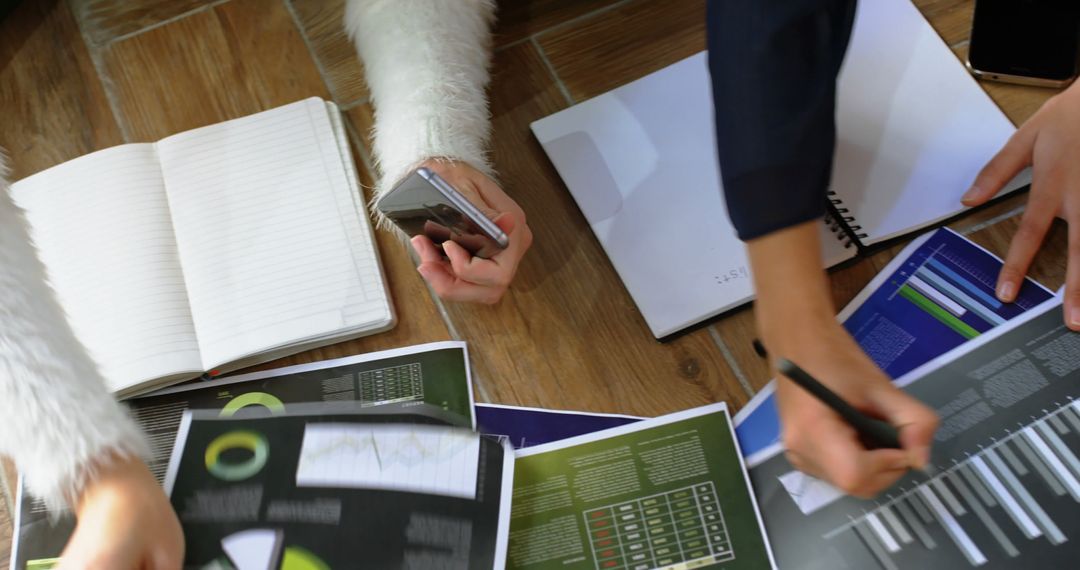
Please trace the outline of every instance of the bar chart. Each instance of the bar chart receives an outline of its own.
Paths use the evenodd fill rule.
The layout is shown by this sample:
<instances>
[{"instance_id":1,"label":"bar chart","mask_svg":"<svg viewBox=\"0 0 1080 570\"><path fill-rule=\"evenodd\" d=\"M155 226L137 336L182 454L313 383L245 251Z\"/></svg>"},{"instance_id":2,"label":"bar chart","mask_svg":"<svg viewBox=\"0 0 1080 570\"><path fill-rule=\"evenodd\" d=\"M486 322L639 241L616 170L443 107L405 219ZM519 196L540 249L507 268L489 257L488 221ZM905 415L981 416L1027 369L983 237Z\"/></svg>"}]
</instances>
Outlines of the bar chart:
<instances>
[{"instance_id":1,"label":"bar chart","mask_svg":"<svg viewBox=\"0 0 1080 570\"><path fill-rule=\"evenodd\" d=\"M1072 568L1080 558L1080 335L1064 327L1060 302L1050 301L992 334L981 335L935 368L914 373L918 376L900 379L905 391L935 409L941 421L932 448L930 475L912 471L874 500L860 500L809 482L779 453L751 467L750 474L779 567L811 570L934 568Z\"/></svg>"},{"instance_id":2,"label":"bar chart","mask_svg":"<svg viewBox=\"0 0 1080 570\"><path fill-rule=\"evenodd\" d=\"M890 377L898 378L926 362L1019 316L1053 296L1052 292L1029 279L1025 280L1014 303L1002 303L994 297L996 278L1002 266L1001 260L967 239L946 229L941 229L916 240L895 258L838 317L865 353ZM744 454L754 463L754 456L780 440L779 416L770 389L765 389L736 416L736 429Z\"/></svg>"},{"instance_id":3,"label":"bar chart","mask_svg":"<svg viewBox=\"0 0 1080 570\"><path fill-rule=\"evenodd\" d=\"M895 269L886 272L888 277L861 305L844 319L844 326L877 365L893 378L903 375L925 362L1022 314L1053 296L1050 291L1029 280L1024 282L1014 302L1002 303L995 295L997 277L1002 265L1001 261L975 244L952 232L941 230L931 235L920 245L912 250Z\"/></svg>"},{"instance_id":4,"label":"bar chart","mask_svg":"<svg viewBox=\"0 0 1080 570\"><path fill-rule=\"evenodd\" d=\"M926 258L917 254L900 270L891 283L895 289L890 300L898 296L950 329L965 339L970 339L1008 320L1001 314L1006 305L994 297L994 290L997 276L986 271L958 256L952 255L947 244L938 244ZM1030 308L1027 299L1020 298L1018 307L1025 310Z\"/></svg>"},{"instance_id":5,"label":"bar chart","mask_svg":"<svg viewBox=\"0 0 1080 570\"><path fill-rule=\"evenodd\" d=\"M883 569L904 568L930 553L945 549L959 553L971 567L980 567L993 562L1005 565L1013 564L1029 541L1040 541L1043 545L1060 546L1069 541L1068 530L1079 541L1077 520L1080 514L1080 402L1072 401L997 440L921 484L903 491L824 535L826 540L858 539Z\"/></svg>"}]
</instances>

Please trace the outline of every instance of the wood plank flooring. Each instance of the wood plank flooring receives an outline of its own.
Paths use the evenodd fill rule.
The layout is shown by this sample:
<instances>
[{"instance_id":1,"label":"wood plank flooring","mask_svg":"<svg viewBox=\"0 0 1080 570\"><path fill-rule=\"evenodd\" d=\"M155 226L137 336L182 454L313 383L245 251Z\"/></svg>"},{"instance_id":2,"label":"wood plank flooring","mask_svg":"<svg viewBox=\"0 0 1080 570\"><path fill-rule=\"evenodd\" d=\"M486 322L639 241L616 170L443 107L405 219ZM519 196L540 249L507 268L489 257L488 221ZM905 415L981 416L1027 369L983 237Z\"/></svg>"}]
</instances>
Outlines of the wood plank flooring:
<instances>
[{"instance_id":1,"label":"wood plank flooring","mask_svg":"<svg viewBox=\"0 0 1080 570\"><path fill-rule=\"evenodd\" d=\"M501 0L494 38L493 83L490 92L494 134L493 154L502 185L524 206L537 239L505 301L492 308L446 303L435 298L417 273L411 251L387 231L376 236L400 323L391 332L304 353L262 367L304 362L417 343L454 338L469 341L479 401L653 415L724 399L736 409L770 379L767 364L753 352L754 314L748 307L666 343L655 342L577 207L529 131L529 122L642 76L704 49L704 0ZM361 62L340 24L346 0L28 0L0 25L0 145L8 152L15 180L91 151L126 142L153 141L179 131L245 115L310 96L330 99L343 108L364 187L372 186L369 134L373 119ZM1018 195L951 225L995 253L1004 254L1027 198ZM959 59L965 57L973 0L914 0ZM837 307L847 303L898 250L899 246L830 274ZM982 83L1012 121L1023 122L1052 94L1054 90ZM1031 273L1052 288L1064 282L1065 224L1057 223ZM0 504L0 559L10 544L10 516Z\"/></svg>"}]
</instances>

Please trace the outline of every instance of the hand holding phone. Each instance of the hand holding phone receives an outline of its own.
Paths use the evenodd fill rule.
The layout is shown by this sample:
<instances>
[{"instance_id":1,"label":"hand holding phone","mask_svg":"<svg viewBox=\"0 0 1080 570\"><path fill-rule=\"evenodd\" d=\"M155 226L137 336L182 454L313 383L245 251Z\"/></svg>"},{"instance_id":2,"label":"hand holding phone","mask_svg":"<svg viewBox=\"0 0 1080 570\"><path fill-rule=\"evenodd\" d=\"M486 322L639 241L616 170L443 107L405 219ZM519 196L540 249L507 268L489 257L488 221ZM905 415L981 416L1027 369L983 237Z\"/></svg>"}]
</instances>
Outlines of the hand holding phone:
<instances>
[{"instance_id":1,"label":"hand holding phone","mask_svg":"<svg viewBox=\"0 0 1080 570\"><path fill-rule=\"evenodd\" d=\"M411 173L377 201L376 207L410 236L425 235L438 246L451 239L463 246L474 256L490 258L500 249L505 249L509 244L507 235L474 204L454 187L429 168L421 167Z\"/></svg>"},{"instance_id":2,"label":"hand holding phone","mask_svg":"<svg viewBox=\"0 0 1080 570\"><path fill-rule=\"evenodd\" d=\"M502 297L512 280L522 257L532 243L532 233L526 222L524 211L491 179L465 163L428 160L376 203L376 207L412 237L411 243L422 261L417 269L441 299L494 304Z\"/></svg>"}]
</instances>

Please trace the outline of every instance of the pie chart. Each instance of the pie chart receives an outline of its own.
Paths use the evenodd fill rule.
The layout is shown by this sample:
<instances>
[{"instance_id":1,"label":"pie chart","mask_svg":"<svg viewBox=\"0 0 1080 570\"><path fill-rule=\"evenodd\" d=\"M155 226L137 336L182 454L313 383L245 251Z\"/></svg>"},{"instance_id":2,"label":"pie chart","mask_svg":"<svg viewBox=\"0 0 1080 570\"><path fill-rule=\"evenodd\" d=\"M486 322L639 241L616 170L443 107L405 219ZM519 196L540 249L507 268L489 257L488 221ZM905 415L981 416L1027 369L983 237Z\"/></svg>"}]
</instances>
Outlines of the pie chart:
<instances>
[{"instance_id":1,"label":"pie chart","mask_svg":"<svg viewBox=\"0 0 1080 570\"><path fill-rule=\"evenodd\" d=\"M217 559L202 567L202 570L332 570L329 566L313 553L299 546L287 546L282 548L283 532L275 529L251 529L232 534L222 540L222 546L225 556Z\"/></svg>"}]
</instances>

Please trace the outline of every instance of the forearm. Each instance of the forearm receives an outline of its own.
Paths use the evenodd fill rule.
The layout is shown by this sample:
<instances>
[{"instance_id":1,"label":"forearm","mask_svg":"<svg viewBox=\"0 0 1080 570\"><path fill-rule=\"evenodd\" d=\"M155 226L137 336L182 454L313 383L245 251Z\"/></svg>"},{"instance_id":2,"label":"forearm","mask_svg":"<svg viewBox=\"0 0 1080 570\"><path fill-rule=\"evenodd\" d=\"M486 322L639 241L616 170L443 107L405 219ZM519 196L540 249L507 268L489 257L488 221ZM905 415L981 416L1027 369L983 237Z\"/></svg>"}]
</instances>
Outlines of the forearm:
<instances>
[{"instance_id":1,"label":"forearm","mask_svg":"<svg viewBox=\"0 0 1080 570\"><path fill-rule=\"evenodd\" d=\"M782 422L782 437L786 455L796 468L826 480L847 493L867 499L893 484L911 467L922 469L927 463L937 421L933 411L893 386L886 375L872 362L835 318L828 282L823 270L817 223L809 221L747 242L758 296L755 308L760 330L772 360L783 356L818 378L835 393L863 411L899 427L901 449L866 449L848 423L800 386L778 375L776 386L776 402Z\"/></svg>"},{"instance_id":2,"label":"forearm","mask_svg":"<svg viewBox=\"0 0 1080 570\"><path fill-rule=\"evenodd\" d=\"M815 222L808 222L771 233L747 242L756 293L755 310L760 333L769 350L782 354L789 345L814 340L803 336L813 336L821 327L835 324L835 314L826 274L823 269L819 232Z\"/></svg>"},{"instance_id":3,"label":"forearm","mask_svg":"<svg viewBox=\"0 0 1080 570\"><path fill-rule=\"evenodd\" d=\"M113 457L144 454L146 446L138 428L108 392L94 364L73 334L45 279L45 274L30 241L25 220L10 198L3 162L0 154L0 322L0 416L6 424L0 431L0 453L11 456L24 476L30 493L44 498L51 508L60 508L77 496L93 475L94 468Z\"/></svg>"},{"instance_id":4,"label":"forearm","mask_svg":"<svg viewBox=\"0 0 1080 570\"><path fill-rule=\"evenodd\" d=\"M420 162L433 157L464 161L490 176L491 167L487 154L490 124L485 92L489 79L490 26L494 16L494 3L490 0L348 0L345 25L364 63L367 83L375 109L375 135L374 152L380 175L378 189L383 192Z\"/></svg>"}]
</instances>

